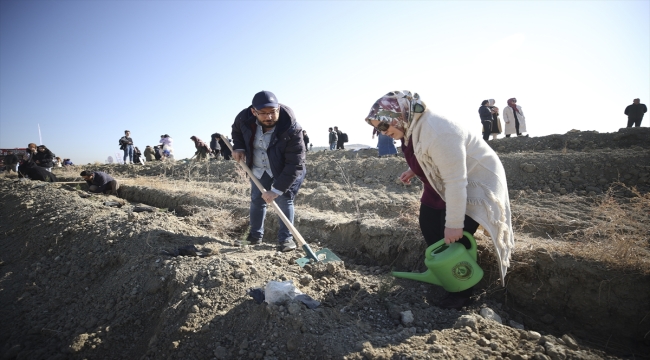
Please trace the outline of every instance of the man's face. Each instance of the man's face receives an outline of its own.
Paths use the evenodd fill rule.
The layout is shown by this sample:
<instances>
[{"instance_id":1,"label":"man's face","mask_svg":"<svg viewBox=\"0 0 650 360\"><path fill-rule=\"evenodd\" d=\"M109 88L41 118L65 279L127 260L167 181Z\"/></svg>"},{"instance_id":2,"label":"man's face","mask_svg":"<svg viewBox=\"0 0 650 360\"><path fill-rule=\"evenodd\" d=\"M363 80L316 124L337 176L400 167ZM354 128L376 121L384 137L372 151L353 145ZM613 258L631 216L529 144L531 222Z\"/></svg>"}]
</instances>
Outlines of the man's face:
<instances>
[{"instance_id":1,"label":"man's face","mask_svg":"<svg viewBox=\"0 0 650 360\"><path fill-rule=\"evenodd\" d=\"M91 175L83 176L83 178L88 181L89 181L93 179L93 174L89 174Z\"/></svg>"},{"instance_id":2,"label":"man's face","mask_svg":"<svg viewBox=\"0 0 650 360\"><path fill-rule=\"evenodd\" d=\"M258 110L254 108L251 108L252 113L255 115L258 121L263 127L267 128L271 128L275 126L278 121L279 115L279 108L268 107Z\"/></svg>"},{"instance_id":3,"label":"man's face","mask_svg":"<svg viewBox=\"0 0 650 360\"><path fill-rule=\"evenodd\" d=\"M637 106L640 102L640 99L634 99L633 102L633 104L637 104Z\"/></svg>"},{"instance_id":4,"label":"man's face","mask_svg":"<svg viewBox=\"0 0 650 360\"><path fill-rule=\"evenodd\" d=\"M125 136L128 136L126 137L130 136L130 132L128 131L126 131L125 134Z\"/></svg>"}]
</instances>

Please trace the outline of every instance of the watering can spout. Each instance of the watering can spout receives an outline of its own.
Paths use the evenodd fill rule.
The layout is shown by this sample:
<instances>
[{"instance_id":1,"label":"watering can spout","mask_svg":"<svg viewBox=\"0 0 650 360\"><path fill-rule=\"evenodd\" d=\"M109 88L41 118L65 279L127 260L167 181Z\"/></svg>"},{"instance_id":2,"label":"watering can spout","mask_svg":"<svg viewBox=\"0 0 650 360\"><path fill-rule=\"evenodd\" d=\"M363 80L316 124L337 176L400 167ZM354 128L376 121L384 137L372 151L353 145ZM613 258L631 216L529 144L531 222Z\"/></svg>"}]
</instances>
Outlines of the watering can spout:
<instances>
[{"instance_id":1,"label":"watering can spout","mask_svg":"<svg viewBox=\"0 0 650 360\"><path fill-rule=\"evenodd\" d=\"M392 272L392 275L399 278L404 278L418 281L425 282L440 286L442 285L440 281L436 276L431 269L430 269L423 273L401 272Z\"/></svg>"}]
</instances>

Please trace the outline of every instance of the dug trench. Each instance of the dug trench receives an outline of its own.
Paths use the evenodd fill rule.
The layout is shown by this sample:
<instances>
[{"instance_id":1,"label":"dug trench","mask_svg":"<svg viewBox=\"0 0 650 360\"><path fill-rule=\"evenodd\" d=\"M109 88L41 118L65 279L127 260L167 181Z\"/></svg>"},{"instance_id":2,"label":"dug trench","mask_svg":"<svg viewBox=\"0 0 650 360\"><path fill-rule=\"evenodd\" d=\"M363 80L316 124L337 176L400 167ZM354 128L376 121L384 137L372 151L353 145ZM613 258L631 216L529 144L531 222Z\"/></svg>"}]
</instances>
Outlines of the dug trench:
<instances>
[{"instance_id":1,"label":"dug trench","mask_svg":"<svg viewBox=\"0 0 650 360\"><path fill-rule=\"evenodd\" d=\"M301 268L294 262L303 252L278 253L274 245L278 222L272 211L267 218L263 245L235 247L232 241L246 237L249 182L234 162L214 161L206 163L156 163L143 166L94 165L82 169L105 171L124 181L118 196L86 195L83 185L24 182L6 176L0 183L2 198L0 273L0 352L7 359L215 358L220 359L250 358L379 359L463 358L572 359L646 357L650 350L650 295L648 219L648 203L650 151L650 132L624 129L616 133L575 132L547 137L491 141L507 171L517 244L504 288L500 285L490 238L478 230L478 262L486 274L477 287L473 302L461 311L439 309L435 305L445 294L438 286L391 277L391 270L422 272L424 247L416 219L421 185L404 186L395 180L407 166L399 157L377 158L375 150L308 153L308 177L296 200L296 227L315 250L327 247L343 259L343 264L315 264ZM301 291L322 303L316 310L294 301L281 305L258 304L246 293L271 281L292 280ZM169 256L160 254L190 243L209 253L207 257ZM54 170L61 181L76 181L79 168ZM500 316L500 322L483 317L490 309Z\"/></svg>"}]
</instances>

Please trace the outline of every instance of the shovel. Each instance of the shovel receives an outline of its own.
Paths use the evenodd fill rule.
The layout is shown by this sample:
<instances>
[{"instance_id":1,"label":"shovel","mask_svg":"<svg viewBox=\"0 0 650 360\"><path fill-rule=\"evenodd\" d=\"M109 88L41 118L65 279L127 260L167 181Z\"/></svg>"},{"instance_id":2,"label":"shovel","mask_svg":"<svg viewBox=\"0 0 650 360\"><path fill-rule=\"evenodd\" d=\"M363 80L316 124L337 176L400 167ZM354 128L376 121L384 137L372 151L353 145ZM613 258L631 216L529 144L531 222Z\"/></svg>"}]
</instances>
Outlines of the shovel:
<instances>
[{"instance_id":1,"label":"shovel","mask_svg":"<svg viewBox=\"0 0 650 360\"><path fill-rule=\"evenodd\" d=\"M271 203L275 211L283 222L289 229L291 233L308 256L296 260L297 264L302 267L311 262L320 262L324 263L335 262L341 262L342 260L336 255L328 249L322 249L316 252L315 253L306 242L298 231L291 223L281 210L274 200ZM261 192L265 192L266 190L256 177L255 177L250 169L244 161L239 161L239 165L245 170ZM227 137L225 136L221 136L221 137L234 155L234 150Z\"/></svg>"}]
</instances>

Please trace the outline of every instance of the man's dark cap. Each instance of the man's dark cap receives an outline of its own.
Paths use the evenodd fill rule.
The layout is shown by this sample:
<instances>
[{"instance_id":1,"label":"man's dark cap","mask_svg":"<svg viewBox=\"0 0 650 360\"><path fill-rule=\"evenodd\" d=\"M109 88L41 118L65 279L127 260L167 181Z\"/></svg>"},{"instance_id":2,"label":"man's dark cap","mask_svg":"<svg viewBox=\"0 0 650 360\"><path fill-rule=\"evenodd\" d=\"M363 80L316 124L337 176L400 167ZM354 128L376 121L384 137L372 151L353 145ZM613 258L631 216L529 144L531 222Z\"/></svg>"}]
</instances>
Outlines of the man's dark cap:
<instances>
[{"instance_id":1,"label":"man's dark cap","mask_svg":"<svg viewBox=\"0 0 650 360\"><path fill-rule=\"evenodd\" d=\"M255 94L255 95L252 101L252 105L256 110L260 110L264 108L269 107L278 108L278 103L277 98L272 92L268 91L262 91Z\"/></svg>"},{"instance_id":2,"label":"man's dark cap","mask_svg":"<svg viewBox=\"0 0 650 360\"><path fill-rule=\"evenodd\" d=\"M90 176L90 172L86 171L82 171L80 174L80 176Z\"/></svg>"}]
</instances>

